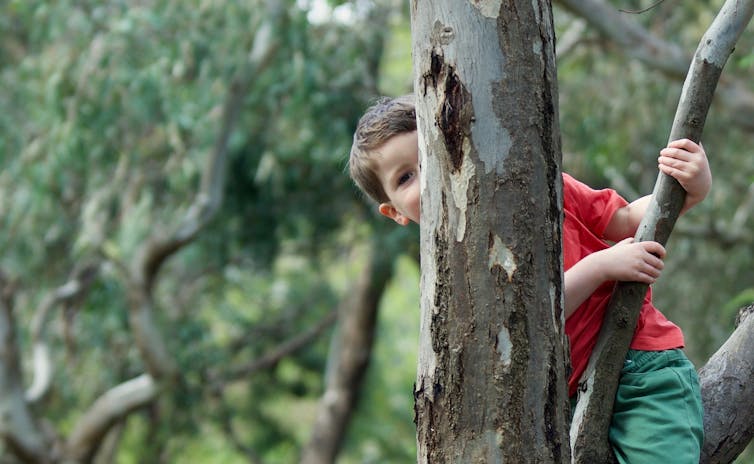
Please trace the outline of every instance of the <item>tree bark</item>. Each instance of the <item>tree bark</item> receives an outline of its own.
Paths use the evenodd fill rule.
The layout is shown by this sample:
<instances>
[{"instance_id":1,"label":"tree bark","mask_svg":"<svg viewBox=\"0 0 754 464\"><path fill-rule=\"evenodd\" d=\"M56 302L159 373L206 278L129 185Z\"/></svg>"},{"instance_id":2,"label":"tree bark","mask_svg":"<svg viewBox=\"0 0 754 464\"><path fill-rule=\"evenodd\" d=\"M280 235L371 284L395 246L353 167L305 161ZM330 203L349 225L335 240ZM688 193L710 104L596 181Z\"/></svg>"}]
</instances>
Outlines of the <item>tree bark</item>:
<instances>
[{"instance_id":1,"label":"tree bark","mask_svg":"<svg viewBox=\"0 0 754 464\"><path fill-rule=\"evenodd\" d=\"M612 457L612 450L607 440L607 433L612 415L613 403L623 362L634 332L642 302L648 285L630 282L618 282L608 306L598 340L580 384L579 401L575 411L571 431L571 438L574 462L581 463L608 462ZM742 31L748 23L754 10L754 1L728 0L725 4L700 42L684 85L669 139L687 138L699 142L719 76ZM665 245L684 203L685 193L678 181L660 172L653 193L652 200L636 233L636 241L653 240Z\"/></svg>"},{"instance_id":2,"label":"tree bark","mask_svg":"<svg viewBox=\"0 0 754 464\"><path fill-rule=\"evenodd\" d=\"M75 462L89 462L94 458L100 447L105 441L105 437L112 427L119 423L133 411L145 406L152 402L159 392L152 378L145 373L140 376L125 382L113 388L98 398L77 422L66 443L66 458Z\"/></svg>"},{"instance_id":3,"label":"tree bark","mask_svg":"<svg viewBox=\"0 0 754 464\"><path fill-rule=\"evenodd\" d=\"M566 462L569 458L566 427L567 407L562 301L561 234L562 189L553 24L549 1L444 1L414 0L410 4L421 167L422 317L415 401L419 463L471 462Z\"/></svg>"},{"instance_id":4,"label":"tree bark","mask_svg":"<svg viewBox=\"0 0 754 464\"><path fill-rule=\"evenodd\" d=\"M754 409L751 405L754 394L754 332L754 305L750 305L740 311L736 330L699 372L703 405L705 413L704 419L705 439L700 464L724 464L732 462L746 447L754 437Z\"/></svg>"}]
</instances>

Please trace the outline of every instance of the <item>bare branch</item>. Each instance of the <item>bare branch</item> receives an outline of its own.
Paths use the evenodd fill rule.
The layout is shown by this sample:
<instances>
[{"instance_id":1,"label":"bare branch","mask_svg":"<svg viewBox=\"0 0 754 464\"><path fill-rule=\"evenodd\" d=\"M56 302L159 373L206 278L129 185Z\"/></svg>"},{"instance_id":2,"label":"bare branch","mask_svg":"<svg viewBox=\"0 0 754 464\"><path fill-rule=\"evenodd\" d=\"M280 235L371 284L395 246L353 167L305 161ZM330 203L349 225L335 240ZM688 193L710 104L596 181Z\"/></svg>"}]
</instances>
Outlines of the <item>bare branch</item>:
<instances>
[{"instance_id":1,"label":"bare branch","mask_svg":"<svg viewBox=\"0 0 754 464\"><path fill-rule=\"evenodd\" d=\"M212 151L208 158L202 174L201 187L193 203L173 234L168 237L152 237L143 251L139 269L143 273L145 285L150 286L163 262L178 250L194 239L199 231L214 217L222 202L226 173L228 141L237 124L246 94L256 75L264 71L270 64L280 45L280 38L274 32L282 16L282 6L275 1L268 18L257 30L248 60L231 81L223 107L221 126Z\"/></svg>"},{"instance_id":2,"label":"bare branch","mask_svg":"<svg viewBox=\"0 0 754 464\"><path fill-rule=\"evenodd\" d=\"M152 377L146 374L140 376L125 382L111 389L98 398L90 408L78 421L65 446L66 458L78 460L90 459L94 456L110 429L134 410L145 406L152 402L159 392Z\"/></svg>"}]
</instances>

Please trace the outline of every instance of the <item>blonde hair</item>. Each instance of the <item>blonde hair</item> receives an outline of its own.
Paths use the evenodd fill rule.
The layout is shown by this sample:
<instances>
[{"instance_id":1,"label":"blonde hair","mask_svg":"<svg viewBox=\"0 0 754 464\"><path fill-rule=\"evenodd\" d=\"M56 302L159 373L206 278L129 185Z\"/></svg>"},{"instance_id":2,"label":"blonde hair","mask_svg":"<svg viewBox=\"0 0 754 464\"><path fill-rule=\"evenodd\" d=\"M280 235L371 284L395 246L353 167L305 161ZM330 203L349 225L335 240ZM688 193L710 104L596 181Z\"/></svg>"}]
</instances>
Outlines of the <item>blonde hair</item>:
<instances>
[{"instance_id":1,"label":"blonde hair","mask_svg":"<svg viewBox=\"0 0 754 464\"><path fill-rule=\"evenodd\" d=\"M391 137L416 130L415 100L413 94L393 98L383 97L377 100L375 104L368 108L358 122L355 132L349 158L349 172L350 176L360 190L378 203L388 202L389 200L375 171L373 164L373 151L384 145Z\"/></svg>"}]
</instances>

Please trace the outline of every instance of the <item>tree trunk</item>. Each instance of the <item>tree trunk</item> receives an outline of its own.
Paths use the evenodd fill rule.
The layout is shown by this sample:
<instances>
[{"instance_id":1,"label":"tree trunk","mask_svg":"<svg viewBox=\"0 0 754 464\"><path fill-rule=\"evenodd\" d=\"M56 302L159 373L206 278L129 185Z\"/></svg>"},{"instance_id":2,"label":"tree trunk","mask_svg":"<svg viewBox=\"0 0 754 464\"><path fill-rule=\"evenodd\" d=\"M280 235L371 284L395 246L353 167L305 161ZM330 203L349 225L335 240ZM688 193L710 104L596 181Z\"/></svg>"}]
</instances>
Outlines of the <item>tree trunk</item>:
<instances>
[{"instance_id":1,"label":"tree trunk","mask_svg":"<svg viewBox=\"0 0 754 464\"><path fill-rule=\"evenodd\" d=\"M553 24L549 1L474 1L468 2L417 0L411 2L412 36L422 174L421 182L422 318L415 400L419 463L472 462L566 462L570 459L566 427L568 411L565 371L566 358L562 305L561 230L562 189Z\"/></svg>"},{"instance_id":2,"label":"tree trunk","mask_svg":"<svg viewBox=\"0 0 754 464\"><path fill-rule=\"evenodd\" d=\"M612 414L614 399L623 362L634 332L647 285L631 282L619 282L612 296L599 337L588 366L582 377L578 403L574 416L571 432L574 462L581 463L608 462L613 453L606 437ZM727 0L700 43L685 82L669 139L688 138L695 141L700 141L706 117L719 76L741 33L748 23L754 10L754 1ZM654 190L652 200L636 233L636 241L652 240L665 244L684 204L685 192L678 181L660 172Z\"/></svg>"}]
</instances>

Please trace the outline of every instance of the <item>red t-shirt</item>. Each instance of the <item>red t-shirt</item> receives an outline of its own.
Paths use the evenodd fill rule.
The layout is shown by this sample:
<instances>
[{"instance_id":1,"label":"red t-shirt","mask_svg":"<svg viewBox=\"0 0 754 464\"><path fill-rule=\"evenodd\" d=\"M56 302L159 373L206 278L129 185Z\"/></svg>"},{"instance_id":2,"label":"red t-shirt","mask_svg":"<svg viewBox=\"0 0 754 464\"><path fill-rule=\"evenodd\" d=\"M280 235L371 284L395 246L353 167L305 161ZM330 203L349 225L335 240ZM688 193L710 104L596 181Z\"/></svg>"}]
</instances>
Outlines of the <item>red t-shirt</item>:
<instances>
[{"instance_id":1,"label":"red t-shirt","mask_svg":"<svg viewBox=\"0 0 754 464\"><path fill-rule=\"evenodd\" d=\"M566 271L577 262L592 253L610 247L602 238L604 231L616 211L628 203L612 189L594 190L564 172L563 176L564 184L563 192L564 200L563 247L564 267ZM606 307L611 295L615 282L605 282L583 303L574 312L566 321L565 330L570 340L572 371L569 380L569 397L576 393L579 380L586 367L592 351L596 343ZM681 329L665 318L662 313L653 306L650 288L646 294L637 325L630 347L637 350L656 351L683 347L684 341Z\"/></svg>"}]
</instances>

